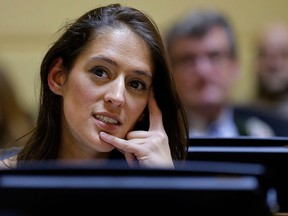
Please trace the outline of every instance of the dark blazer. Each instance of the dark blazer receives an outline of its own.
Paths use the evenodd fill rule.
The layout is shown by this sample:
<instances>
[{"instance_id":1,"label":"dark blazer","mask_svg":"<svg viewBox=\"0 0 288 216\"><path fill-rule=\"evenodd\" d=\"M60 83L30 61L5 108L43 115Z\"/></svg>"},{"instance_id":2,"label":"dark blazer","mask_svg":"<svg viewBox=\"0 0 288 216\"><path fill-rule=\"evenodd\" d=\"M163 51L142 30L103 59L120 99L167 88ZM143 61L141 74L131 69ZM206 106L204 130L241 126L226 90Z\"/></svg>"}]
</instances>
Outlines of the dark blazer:
<instances>
[{"instance_id":1,"label":"dark blazer","mask_svg":"<svg viewBox=\"0 0 288 216\"><path fill-rule=\"evenodd\" d=\"M234 115L234 120L236 124L236 126L240 135L247 136L255 136L253 135L266 136L264 135L270 136L272 135L277 136L288 137L288 120L284 118L280 118L279 116L272 115L272 114L259 111L251 108L238 106L235 106L233 111Z\"/></svg>"}]
</instances>

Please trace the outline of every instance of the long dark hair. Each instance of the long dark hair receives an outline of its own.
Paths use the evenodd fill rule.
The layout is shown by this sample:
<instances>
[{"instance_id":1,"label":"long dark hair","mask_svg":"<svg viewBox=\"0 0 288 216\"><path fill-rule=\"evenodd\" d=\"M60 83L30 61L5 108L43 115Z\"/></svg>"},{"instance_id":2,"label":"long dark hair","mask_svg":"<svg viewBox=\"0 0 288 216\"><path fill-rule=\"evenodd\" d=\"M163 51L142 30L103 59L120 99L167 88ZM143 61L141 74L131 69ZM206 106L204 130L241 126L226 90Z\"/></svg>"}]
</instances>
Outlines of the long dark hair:
<instances>
[{"instance_id":1,"label":"long dark hair","mask_svg":"<svg viewBox=\"0 0 288 216\"><path fill-rule=\"evenodd\" d=\"M108 28L118 28L124 25L129 28L143 39L150 49L152 55L154 70L153 87L156 100L163 116L163 124L169 139L169 143L173 159L181 160L185 159L188 145L188 132L185 114L178 96L176 92L167 59L164 47L159 31L151 18L138 10L130 7L124 7L119 4L114 4L97 8L89 11L83 15L72 24L66 26L66 30L47 52L42 62L40 71L41 81L40 104L36 130L35 130L27 144L18 154L18 160L41 160L56 159L60 143L61 127L61 97L53 93L49 88L47 79L49 71L55 60L60 57L63 59L63 66L68 74L73 66L74 62L91 40ZM146 120L135 128L147 129L149 124L149 116L146 115Z\"/></svg>"}]
</instances>

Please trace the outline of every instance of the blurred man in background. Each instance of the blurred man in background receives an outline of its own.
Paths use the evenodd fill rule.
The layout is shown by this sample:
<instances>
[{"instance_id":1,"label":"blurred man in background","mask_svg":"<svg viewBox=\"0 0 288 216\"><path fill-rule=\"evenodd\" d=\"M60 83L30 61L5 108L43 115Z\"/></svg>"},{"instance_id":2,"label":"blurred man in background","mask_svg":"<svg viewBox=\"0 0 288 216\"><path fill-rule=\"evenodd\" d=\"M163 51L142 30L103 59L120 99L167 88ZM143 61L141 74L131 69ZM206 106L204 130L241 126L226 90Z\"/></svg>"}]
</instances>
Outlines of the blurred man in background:
<instances>
[{"instance_id":1,"label":"blurred man in background","mask_svg":"<svg viewBox=\"0 0 288 216\"><path fill-rule=\"evenodd\" d=\"M252 106L260 111L268 112L272 114L279 115L282 117L288 118L288 26L283 23L272 23L265 26L258 34L256 40L256 58L255 65L257 88L256 97L254 101L252 102Z\"/></svg>"},{"instance_id":2,"label":"blurred man in background","mask_svg":"<svg viewBox=\"0 0 288 216\"><path fill-rule=\"evenodd\" d=\"M288 135L288 129L282 130L283 124L288 124L272 117L240 109L231 105L229 100L232 88L238 78L239 72L239 64L236 39L235 34L227 17L218 11L206 9L193 11L182 19L175 23L166 34L166 47L171 61L176 87L180 95L185 108L189 124L189 137L202 136L233 137L234 136L244 135L262 137L266 137L278 135L281 136Z\"/></svg>"}]
</instances>

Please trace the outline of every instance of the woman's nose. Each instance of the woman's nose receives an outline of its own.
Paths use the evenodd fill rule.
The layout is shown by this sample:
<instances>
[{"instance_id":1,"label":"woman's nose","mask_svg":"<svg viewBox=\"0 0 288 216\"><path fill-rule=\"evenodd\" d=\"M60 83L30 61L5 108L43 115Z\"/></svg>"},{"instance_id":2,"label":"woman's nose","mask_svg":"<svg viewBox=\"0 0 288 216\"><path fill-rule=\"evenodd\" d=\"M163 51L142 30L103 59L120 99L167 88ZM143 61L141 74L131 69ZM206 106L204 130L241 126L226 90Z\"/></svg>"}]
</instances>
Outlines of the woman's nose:
<instances>
[{"instance_id":1,"label":"woman's nose","mask_svg":"<svg viewBox=\"0 0 288 216\"><path fill-rule=\"evenodd\" d=\"M123 105L125 101L125 90L126 92L125 85L125 80L120 78L118 79L116 79L111 82L111 85L110 85L104 98L106 102L109 102L116 106L123 106Z\"/></svg>"}]
</instances>

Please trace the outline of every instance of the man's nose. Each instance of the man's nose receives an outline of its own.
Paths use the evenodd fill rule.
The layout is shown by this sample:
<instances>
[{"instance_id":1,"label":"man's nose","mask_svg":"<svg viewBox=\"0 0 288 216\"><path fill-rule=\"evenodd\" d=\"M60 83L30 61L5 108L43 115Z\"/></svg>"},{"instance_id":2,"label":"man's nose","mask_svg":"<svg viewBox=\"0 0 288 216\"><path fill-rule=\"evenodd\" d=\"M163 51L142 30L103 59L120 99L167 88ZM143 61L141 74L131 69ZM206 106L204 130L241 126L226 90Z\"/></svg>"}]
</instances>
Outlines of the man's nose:
<instances>
[{"instance_id":1,"label":"man's nose","mask_svg":"<svg viewBox=\"0 0 288 216\"><path fill-rule=\"evenodd\" d=\"M203 75L204 76L209 75L213 67L212 63L209 58L208 58L204 56L200 56L202 57L197 57L195 60L195 67L196 71L199 75Z\"/></svg>"}]
</instances>

